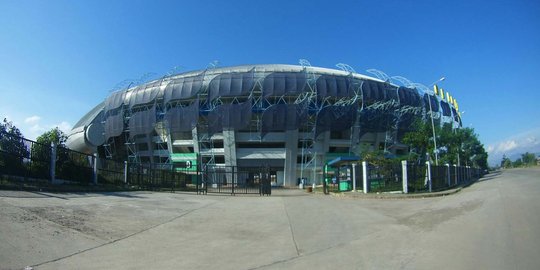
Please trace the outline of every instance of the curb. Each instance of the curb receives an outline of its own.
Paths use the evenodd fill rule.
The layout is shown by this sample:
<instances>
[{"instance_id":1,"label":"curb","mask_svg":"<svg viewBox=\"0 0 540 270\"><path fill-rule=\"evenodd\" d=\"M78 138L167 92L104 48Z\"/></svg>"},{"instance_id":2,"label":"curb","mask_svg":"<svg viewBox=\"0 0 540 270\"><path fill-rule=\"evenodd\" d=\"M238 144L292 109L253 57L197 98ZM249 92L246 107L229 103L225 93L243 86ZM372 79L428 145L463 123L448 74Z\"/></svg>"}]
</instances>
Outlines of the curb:
<instances>
[{"instance_id":1,"label":"curb","mask_svg":"<svg viewBox=\"0 0 540 270\"><path fill-rule=\"evenodd\" d=\"M371 193L365 194L361 192L347 192L337 193L331 192L329 195L336 197L346 198L361 199L417 199L437 197L441 197L450 195L455 194L461 191L465 187L463 186L457 188L438 192L428 193L414 193L404 194L400 193L396 194L388 193ZM317 192L313 195L325 195L321 192Z\"/></svg>"}]
</instances>

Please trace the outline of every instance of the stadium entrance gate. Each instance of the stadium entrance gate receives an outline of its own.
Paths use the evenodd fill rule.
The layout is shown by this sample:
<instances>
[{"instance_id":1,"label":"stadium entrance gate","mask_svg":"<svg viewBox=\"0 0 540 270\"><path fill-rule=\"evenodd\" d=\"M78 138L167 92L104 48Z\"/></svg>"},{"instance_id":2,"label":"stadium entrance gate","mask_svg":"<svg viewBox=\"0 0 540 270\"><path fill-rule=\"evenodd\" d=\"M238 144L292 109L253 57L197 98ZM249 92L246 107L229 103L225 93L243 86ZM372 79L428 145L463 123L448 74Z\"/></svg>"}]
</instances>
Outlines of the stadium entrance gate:
<instances>
[{"instance_id":1,"label":"stadium entrance gate","mask_svg":"<svg viewBox=\"0 0 540 270\"><path fill-rule=\"evenodd\" d=\"M233 166L219 166L207 165L202 172L202 180L199 182L198 191L203 194L210 193L218 193L235 195L236 194L250 194L271 195L270 168L266 167L245 168Z\"/></svg>"}]
</instances>

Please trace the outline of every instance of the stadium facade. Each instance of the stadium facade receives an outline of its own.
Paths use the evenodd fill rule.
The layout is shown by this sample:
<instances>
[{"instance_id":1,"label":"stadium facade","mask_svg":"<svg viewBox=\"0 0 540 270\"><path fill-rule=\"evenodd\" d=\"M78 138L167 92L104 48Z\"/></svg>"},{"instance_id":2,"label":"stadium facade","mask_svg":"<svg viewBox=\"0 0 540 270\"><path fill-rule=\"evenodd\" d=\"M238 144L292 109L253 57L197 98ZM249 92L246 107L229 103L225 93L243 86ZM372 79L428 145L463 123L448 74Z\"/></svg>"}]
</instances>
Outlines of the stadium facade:
<instances>
[{"instance_id":1,"label":"stadium facade","mask_svg":"<svg viewBox=\"0 0 540 270\"><path fill-rule=\"evenodd\" d=\"M414 119L428 120L431 112L436 124L449 123L460 128L461 122L457 102L447 93L437 89L433 92L422 85L413 83L401 77L389 78L382 73L376 78L359 74L350 69L338 70L307 66L265 64L215 68L172 75L114 92L82 118L69 133L67 145L72 149L109 158L139 163L150 163L159 166L200 168L206 166L271 167L272 180L275 185L293 186L300 177L318 183L322 182L322 171L325 163L339 156L360 155L365 151L382 150L391 155L407 154L408 146L400 143L403 134L409 130Z\"/></svg>"}]
</instances>

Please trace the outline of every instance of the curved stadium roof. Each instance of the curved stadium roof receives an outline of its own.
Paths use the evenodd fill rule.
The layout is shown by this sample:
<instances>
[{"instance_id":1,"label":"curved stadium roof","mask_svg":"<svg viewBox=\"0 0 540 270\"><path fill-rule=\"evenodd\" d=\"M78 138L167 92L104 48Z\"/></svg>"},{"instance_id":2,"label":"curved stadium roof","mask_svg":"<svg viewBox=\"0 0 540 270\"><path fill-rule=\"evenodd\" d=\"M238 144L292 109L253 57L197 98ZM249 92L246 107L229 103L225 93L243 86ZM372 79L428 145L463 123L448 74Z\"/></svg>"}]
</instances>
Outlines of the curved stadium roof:
<instances>
[{"instance_id":1,"label":"curved stadium roof","mask_svg":"<svg viewBox=\"0 0 540 270\"><path fill-rule=\"evenodd\" d=\"M395 121L397 110L409 112L398 114L405 128L411 122L410 118L420 110L427 111L426 105L428 96L413 89L398 86L369 76L333 69L276 64L246 65L193 71L165 77L113 93L82 118L72 130L79 130L93 123L97 125L104 123L104 140L124 133L124 118L128 123L130 137L151 132L158 121L164 122L171 131L189 131L200 122L199 116L203 116L207 132L214 133L226 128L242 129L248 127L253 114L258 114L261 121L259 128L262 133L271 131L295 129L304 124L306 117L316 115L317 134L329 130L338 130L350 127L359 116L362 120L364 129L368 131L376 131L387 128L386 124L382 127L381 122ZM431 96L433 106L432 110L457 122L461 121L456 115L452 117L452 107L447 103Z\"/></svg>"}]
</instances>

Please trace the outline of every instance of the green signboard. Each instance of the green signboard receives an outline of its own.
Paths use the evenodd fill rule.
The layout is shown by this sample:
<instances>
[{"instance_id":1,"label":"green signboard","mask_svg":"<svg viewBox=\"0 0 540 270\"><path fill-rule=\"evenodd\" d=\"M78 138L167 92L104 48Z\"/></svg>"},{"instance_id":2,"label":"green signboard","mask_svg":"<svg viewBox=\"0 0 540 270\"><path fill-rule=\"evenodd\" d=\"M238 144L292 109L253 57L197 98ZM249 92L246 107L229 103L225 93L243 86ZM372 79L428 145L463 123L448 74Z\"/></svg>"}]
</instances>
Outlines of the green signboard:
<instances>
[{"instance_id":1,"label":"green signboard","mask_svg":"<svg viewBox=\"0 0 540 270\"><path fill-rule=\"evenodd\" d=\"M174 153L172 154L171 155L171 159L174 165L175 165L175 169L179 171L197 171L198 160L198 156L197 153Z\"/></svg>"}]
</instances>

